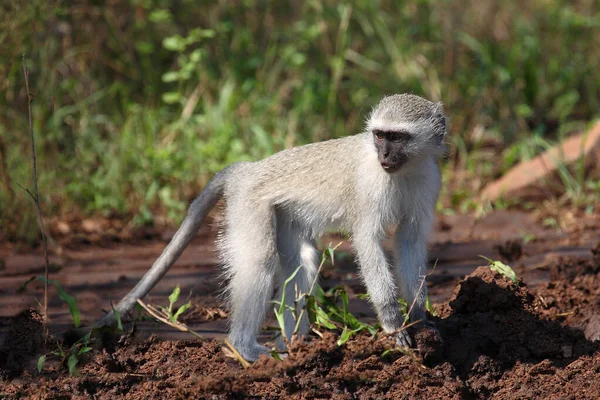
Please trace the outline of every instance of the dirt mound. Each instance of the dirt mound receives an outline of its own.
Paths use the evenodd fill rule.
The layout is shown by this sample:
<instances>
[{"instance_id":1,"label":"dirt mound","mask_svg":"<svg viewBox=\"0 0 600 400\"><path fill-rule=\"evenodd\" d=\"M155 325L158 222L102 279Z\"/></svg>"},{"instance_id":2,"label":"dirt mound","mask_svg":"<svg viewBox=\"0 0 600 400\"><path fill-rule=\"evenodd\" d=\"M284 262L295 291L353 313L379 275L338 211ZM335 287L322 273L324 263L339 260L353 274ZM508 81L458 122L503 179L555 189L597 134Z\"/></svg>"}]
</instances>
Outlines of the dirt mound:
<instances>
[{"instance_id":1,"label":"dirt mound","mask_svg":"<svg viewBox=\"0 0 600 400\"><path fill-rule=\"evenodd\" d=\"M581 330L563 326L558 321L541 318L536 309L535 297L522 283L516 284L486 267L480 267L459 285L453 297L437 325L444 340L444 348L446 360L453 365L460 377L466 380L474 395L484 398L498 391L501 386L498 381L506 371L510 370L517 364L535 364L545 361L550 366L563 366L584 355L592 354L600 348L599 346L588 341Z\"/></svg>"},{"instance_id":2,"label":"dirt mound","mask_svg":"<svg viewBox=\"0 0 600 400\"><path fill-rule=\"evenodd\" d=\"M11 322L11 327L5 340L0 346L0 378L11 378L21 374L33 357L42 353L44 344L43 331L43 320L40 314L33 310L25 310L16 316Z\"/></svg>"},{"instance_id":3,"label":"dirt mound","mask_svg":"<svg viewBox=\"0 0 600 400\"><path fill-rule=\"evenodd\" d=\"M545 398L549 397L596 398L600 390L600 343L586 340L581 319L571 319L578 326L571 326L568 318L556 318L556 313L568 304L582 310L592 310L597 305L599 269L596 261L565 263L552 267L557 281L533 293L521 282L517 284L483 266L460 282L451 301L441 306L438 317L434 317L439 333L430 329L419 329L414 335L421 350L405 353L393 349L393 341L383 334L373 337L365 333L352 338L344 346L337 346L335 334L325 332L322 338L314 336L291 345L289 358L279 361L265 356L245 370L237 362L224 356L219 343L213 340L160 341L155 338L140 342L131 341L113 351L95 351L81 361L80 377L70 377L60 369L45 371L41 378L33 368L25 366L21 379L0 383L0 391L7 398L35 395L45 398L130 398L134 399L217 398L394 398L462 399L467 398ZM556 301L544 308L540 293L554 293Z\"/></svg>"}]
</instances>

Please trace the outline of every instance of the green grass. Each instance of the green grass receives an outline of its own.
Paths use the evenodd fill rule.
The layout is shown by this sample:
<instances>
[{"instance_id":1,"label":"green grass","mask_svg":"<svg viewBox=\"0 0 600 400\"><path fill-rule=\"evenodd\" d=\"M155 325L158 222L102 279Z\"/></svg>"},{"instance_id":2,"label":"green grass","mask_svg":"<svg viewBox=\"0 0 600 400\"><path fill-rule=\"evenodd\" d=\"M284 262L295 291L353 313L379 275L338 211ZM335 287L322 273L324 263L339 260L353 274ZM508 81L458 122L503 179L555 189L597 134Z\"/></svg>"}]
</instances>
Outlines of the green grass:
<instances>
[{"instance_id":1,"label":"green grass","mask_svg":"<svg viewBox=\"0 0 600 400\"><path fill-rule=\"evenodd\" d=\"M444 102L450 121L452 152L445 168L469 171L479 187L517 162L544 150L538 138L550 144L599 117L600 77L596 70L600 60L600 16L597 1L575 4L566 0L462 3L435 0L319 2L272 2L246 0L233 7L225 3L181 1L176 8L160 0L123 0L106 4L34 0L27 2L7 1L0 19L0 230L10 238L33 240L37 234L33 208L17 185L29 186L31 175L28 156L26 101L20 61L23 53L27 56L34 96L33 115L38 150L41 200L46 216L75 213L114 215L142 224L154 224L156 215L165 216L170 224L180 221L187 203L216 171L237 160L255 160L291 146L358 132L371 106L385 93L410 92ZM593 191L577 171L572 177L560 175L567 192L578 194ZM460 190L471 191L471 177Z\"/></svg>"}]
</instances>

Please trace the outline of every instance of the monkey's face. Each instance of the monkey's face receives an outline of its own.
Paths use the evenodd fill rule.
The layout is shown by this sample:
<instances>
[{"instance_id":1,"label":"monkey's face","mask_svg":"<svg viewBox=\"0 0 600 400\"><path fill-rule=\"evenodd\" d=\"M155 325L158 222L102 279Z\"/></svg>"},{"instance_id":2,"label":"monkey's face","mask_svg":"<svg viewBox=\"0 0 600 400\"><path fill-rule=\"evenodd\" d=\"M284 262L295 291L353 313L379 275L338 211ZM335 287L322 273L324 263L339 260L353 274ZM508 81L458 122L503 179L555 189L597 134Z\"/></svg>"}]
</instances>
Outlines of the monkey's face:
<instances>
[{"instance_id":1,"label":"monkey's face","mask_svg":"<svg viewBox=\"0 0 600 400\"><path fill-rule=\"evenodd\" d=\"M384 170L389 173L397 172L409 159L408 152L407 152L411 145L412 137L410 133L401 130L389 131L377 129L373 129L374 144L378 154L378 160Z\"/></svg>"},{"instance_id":2,"label":"monkey's face","mask_svg":"<svg viewBox=\"0 0 600 400\"><path fill-rule=\"evenodd\" d=\"M389 173L394 173L409 164L413 164L426 157L440 157L445 151L446 121L441 104L428 101L417 96L404 94L388 96L381 100L371 113L367 122L367 129L373 136L374 143L378 156L378 160L384 170Z\"/></svg>"}]
</instances>

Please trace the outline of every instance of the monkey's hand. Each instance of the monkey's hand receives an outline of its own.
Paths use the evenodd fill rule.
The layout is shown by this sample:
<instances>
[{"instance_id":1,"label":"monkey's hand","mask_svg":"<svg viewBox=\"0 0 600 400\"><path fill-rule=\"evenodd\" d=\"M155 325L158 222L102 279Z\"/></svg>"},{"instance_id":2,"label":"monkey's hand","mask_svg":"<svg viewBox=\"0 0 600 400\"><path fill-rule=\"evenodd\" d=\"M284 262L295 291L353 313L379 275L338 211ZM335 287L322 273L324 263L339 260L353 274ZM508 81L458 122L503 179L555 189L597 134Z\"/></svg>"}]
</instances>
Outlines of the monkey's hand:
<instances>
[{"instance_id":1,"label":"monkey's hand","mask_svg":"<svg viewBox=\"0 0 600 400\"><path fill-rule=\"evenodd\" d=\"M397 346L401 347L410 348L412 345L412 340L409 333L407 329L403 328L396 335L396 342Z\"/></svg>"},{"instance_id":2,"label":"monkey's hand","mask_svg":"<svg viewBox=\"0 0 600 400\"><path fill-rule=\"evenodd\" d=\"M396 334L396 342L397 346L409 348L413 346L413 341L409 333L409 329L401 328ZM434 331L436 336L440 336L439 332L434 322L428 319L425 319L418 322L415 327L419 330L424 329Z\"/></svg>"}]
</instances>

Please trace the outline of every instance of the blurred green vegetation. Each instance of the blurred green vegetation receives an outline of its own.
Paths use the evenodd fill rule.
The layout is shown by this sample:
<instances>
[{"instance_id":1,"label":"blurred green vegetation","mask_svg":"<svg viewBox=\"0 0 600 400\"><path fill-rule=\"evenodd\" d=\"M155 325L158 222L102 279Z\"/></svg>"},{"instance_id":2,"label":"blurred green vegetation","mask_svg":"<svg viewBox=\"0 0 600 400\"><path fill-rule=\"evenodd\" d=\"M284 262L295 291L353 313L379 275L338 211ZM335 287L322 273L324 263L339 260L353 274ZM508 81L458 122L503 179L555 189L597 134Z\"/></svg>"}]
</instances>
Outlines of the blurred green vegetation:
<instances>
[{"instance_id":1,"label":"blurred green vegetation","mask_svg":"<svg viewBox=\"0 0 600 400\"><path fill-rule=\"evenodd\" d=\"M287 147L360 131L371 106L385 93L410 92L443 102L450 119L453 152L447 162L446 176L456 170L475 171L474 178L453 193L451 205L458 206L462 198L515 163L544 149L540 143L551 142L585 126L600 114L600 0L468 1L464 0L348 1L270 1L116 0L106 1L4 0L0 3L0 230L20 239L36 233L33 205L17 184L30 187L31 175L26 102L21 56L26 55L34 97L33 117L38 153L40 190L46 215L101 213L130 219L139 224L153 224L158 214L175 223L182 217L187 204L214 172L235 161L258 159Z\"/></svg>"}]
</instances>

